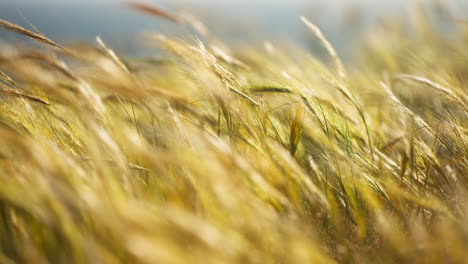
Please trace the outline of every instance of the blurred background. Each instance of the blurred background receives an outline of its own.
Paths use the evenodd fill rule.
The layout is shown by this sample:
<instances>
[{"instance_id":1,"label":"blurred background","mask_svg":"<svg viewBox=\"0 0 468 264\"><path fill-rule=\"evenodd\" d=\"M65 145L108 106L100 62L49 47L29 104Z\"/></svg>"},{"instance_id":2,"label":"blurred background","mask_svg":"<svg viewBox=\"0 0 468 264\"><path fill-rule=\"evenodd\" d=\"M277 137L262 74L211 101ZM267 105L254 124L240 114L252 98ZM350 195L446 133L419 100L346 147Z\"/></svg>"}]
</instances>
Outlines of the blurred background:
<instances>
[{"instance_id":1,"label":"blurred background","mask_svg":"<svg viewBox=\"0 0 468 264\"><path fill-rule=\"evenodd\" d=\"M152 1L140 1L158 6L176 14L182 12L191 13L205 23L212 32L231 45L260 42L267 40L275 43L288 41L307 46L311 37L299 19L302 14L319 26L337 49L346 56L354 40L358 38L374 25L396 14L403 17L408 8L415 4L420 3L435 6L443 1L456 13L466 9L468 0L429 0L425 1L397 0L201 0L154 0ZM112 47L120 52L135 55L145 55L146 49L141 40L141 32L155 32L187 38L193 38L190 33L178 25L142 14L128 8L128 1L112 0L0 0L0 18L10 21L31 29L28 21L48 37L62 43L81 41L86 42L94 42L96 36L100 36L106 41L112 43ZM0 30L1 41L13 40L19 36ZM464 17L464 13L458 13L458 17Z\"/></svg>"}]
</instances>

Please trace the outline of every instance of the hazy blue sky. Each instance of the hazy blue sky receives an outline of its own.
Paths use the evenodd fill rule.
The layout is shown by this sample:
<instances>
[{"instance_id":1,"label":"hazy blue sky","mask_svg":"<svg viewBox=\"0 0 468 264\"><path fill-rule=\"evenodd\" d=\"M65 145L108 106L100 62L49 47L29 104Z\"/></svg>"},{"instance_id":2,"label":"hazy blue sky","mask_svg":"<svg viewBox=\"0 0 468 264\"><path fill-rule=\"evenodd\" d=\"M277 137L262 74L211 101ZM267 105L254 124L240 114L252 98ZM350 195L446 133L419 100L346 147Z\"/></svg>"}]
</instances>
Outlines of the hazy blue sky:
<instances>
[{"instance_id":1,"label":"hazy blue sky","mask_svg":"<svg viewBox=\"0 0 468 264\"><path fill-rule=\"evenodd\" d=\"M407 2L413 0L152 0L140 0L140 2L157 3L186 3L193 4L198 3L203 4L208 3L212 4L214 3L218 4L227 3L254 3L252 4L262 3L266 4L271 3L284 3L291 4L304 3L323 2L329 4L348 4L352 3L386 5L397 2ZM115 3L115 4L129 2L125 0L1 0L0 3L14 3L21 4L26 3L41 4L58 3L63 4L70 3L68 4L79 3L104 4ZM446 0L449 1L458 1L456 0Z\"/></svg>"},{"instance_id":2,"label":"hazy blue sky","mask_svg":"<svg viewBox=\"0 0 468 264\"><path fill-rule=\"evenodd\" d=\"M299 20L299 16L304 15L319 26L334 43L339 48L346 48L351 37L356 35L354 31L350 30L350 23L346 19L347 7L353 7L362 25L367 25L369 20L376 19L392 13L404 14L403 9L404 3L408 4L417 0L151 0L138 0L161 6L172 12L187 11L192 13L208 24L211 31L219 36L232 42L250 39L262 40L266 39L279 41L288 39L299 42L304 40L309 35ZM0 0L0 19L5 19L29 28L24 16L47 36L55 40L62 41L78 39L89 42L94 42L96 36L101 36L105 40L113 40L113 45L119 45L126 49L130 39L135 39L138 33L148 31L169 34L178 33L190 38L190 34L177 25L145 16L128 9L125 5L130 0ZM0 40L17 37L16 35L0 31ZM453 8L459 13L459 17L466 18L466 8ZM447 2L461 4L468 5L468 0L444 0ZM431 0L419 0L427 3Z\"/></svg>"}]
</instances>

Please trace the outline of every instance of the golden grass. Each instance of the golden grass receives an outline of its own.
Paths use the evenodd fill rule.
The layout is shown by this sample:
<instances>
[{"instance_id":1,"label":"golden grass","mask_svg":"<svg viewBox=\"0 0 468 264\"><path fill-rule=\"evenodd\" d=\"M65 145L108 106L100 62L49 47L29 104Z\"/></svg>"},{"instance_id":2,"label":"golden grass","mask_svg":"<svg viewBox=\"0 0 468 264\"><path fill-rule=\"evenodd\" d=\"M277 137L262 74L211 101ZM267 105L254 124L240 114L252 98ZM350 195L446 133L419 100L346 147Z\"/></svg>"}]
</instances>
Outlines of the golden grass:
<instances>
[{"instance_id":1,"label":"golden grass","mask_svg":"<svg viewBox=\"0 0 468 264\"><path fill-rule=\"evenodd\" d=\"M53 41L38 33L35 33L20 26L1 19L0 20L0 28L13 32L23 35L32 39L39 42L56 47L65 51L65 49Z\"/></svg>"},{"instance_id":2,"label":"golden grass","mask_svg":"<svg viewBox=\"0 0 468 264\"><path fill-rule=\"evenodd\" d=\"M191 43L156 35L149 40L171 54L163 60L146 62L121 57L98 37L96 46L75 47L72 52L55 54L54 50L0 46L0 263L466 263L468 246L468 175L467 50L468 30L452 20L453 37L441 36L427 24L412 28L411 34L405 35L406 24L381 25L365 39L354 63L346 68L331 44L308 19L301 19L325 47L331 58L331 66L297 47L269 45L267 51L255 47L245 50L229 49L213 37ZM2 20L1 27L50 46L65 49L41 35ZM186 20L155 7L133 3L131 7L184 25Z\"/></svg>"}]
</instances>

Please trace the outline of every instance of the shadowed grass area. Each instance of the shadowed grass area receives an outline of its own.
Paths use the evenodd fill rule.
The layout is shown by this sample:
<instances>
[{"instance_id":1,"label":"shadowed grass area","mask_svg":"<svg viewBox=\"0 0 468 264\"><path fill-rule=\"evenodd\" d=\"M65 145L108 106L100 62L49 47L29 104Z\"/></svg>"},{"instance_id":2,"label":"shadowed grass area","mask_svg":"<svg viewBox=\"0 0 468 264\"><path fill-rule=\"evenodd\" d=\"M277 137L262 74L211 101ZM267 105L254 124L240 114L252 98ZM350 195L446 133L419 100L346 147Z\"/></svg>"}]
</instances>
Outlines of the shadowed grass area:
<instances>
[{"instance_id":1,"label":"shadowed grass area","mask_svg":"<svg viewBox=\"0 0 468 264\"><path fill-rule=\"evenodd\" d=\"M423 8L414 9L411 27L397 19L379 25L361 44L352 67L347 67L321 31L306 18L300 18L329 55L330 61L322 61L298 47L269 45L242 49L230 48L210 34L207 27L193 17L168 13L158 8L138 3L131 6L141 11L193 28L202 40L190 42L159 35L150 35L148 40L169 54L162 59L139 60L121 57L98 37L96 46L63 47L41 34L2 20L0 26L41 42L42 48L0 46L0 263L466 263L468 246L467 198L468 192L468 51L468 26L461 19L447 18L451 34L437 33Z\"/></svg>"}]
</instances>

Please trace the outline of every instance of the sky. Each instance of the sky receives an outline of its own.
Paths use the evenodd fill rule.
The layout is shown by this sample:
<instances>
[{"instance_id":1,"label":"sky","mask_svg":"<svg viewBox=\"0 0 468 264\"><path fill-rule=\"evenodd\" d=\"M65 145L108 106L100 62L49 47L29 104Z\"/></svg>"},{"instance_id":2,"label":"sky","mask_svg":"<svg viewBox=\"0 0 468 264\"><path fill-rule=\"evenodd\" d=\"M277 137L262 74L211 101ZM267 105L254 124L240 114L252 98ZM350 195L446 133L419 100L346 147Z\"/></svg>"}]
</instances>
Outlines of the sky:
<instances>
[{"instance_id":1,"label":"sky","mask_svg":"<svg viewBox=\"0 0 468 264\"><path fill-rule=\"evenodd\" d=\"M348 7L353 7L361 21L369 21L376 20L392 13L403 14L403 5L417 0L138 0L142 2L153 3L171 12L188 11L209 25L210 30L218 36L230 42L245 42L246 39L280 41L288 39L299 42L304 42L308 34L303 25L299 20L299 16L303 15L319 26L338 48L349 46L347 42L355 32L349 30L349 24L345 18ZM180 26L143 15L128 9L125 4L131 0L0 0L0 18L30 28L25 18L47 36L58 41L70 41L77 40L94 43L96 35L124 49L135 49L130 39L136 39L141 32L155 32L169 35L174 34L181 34L190 37ZM0 41L17 37L13 34L0 31ZM445 0L446 2L461 3L468 4L468 0ZM453 9L461 12L468 9ZM462 12L459 17L464 18Z\"/></svg>"},{"instance_id":2,"label":"sky","mask_svg":"<svg viewBox=\"0 0 468 264\"><path fill-rule=\"evenodd\" d=\"M370 5L385 5L387 6L396 2L412 1L410 0L139 0L140 2L155 3L172 3L179 4L183 3L188 4L227 4L236 3L243 4L247 3L252 4L278 4L276 3L285 4L300 4L318 2L324 2L330 5L340 5L353 3ZM83 4L116 4L128 2L127 0L0 0L0 6L2 3L29 4L74 4L78 3ZM458 1L456 0L444 0L447 1Z\"/></svg>"}]
</instances>

